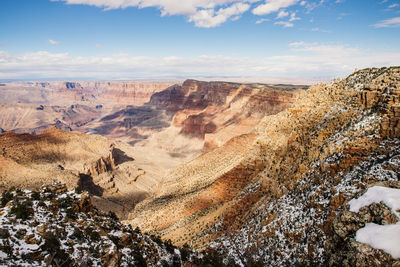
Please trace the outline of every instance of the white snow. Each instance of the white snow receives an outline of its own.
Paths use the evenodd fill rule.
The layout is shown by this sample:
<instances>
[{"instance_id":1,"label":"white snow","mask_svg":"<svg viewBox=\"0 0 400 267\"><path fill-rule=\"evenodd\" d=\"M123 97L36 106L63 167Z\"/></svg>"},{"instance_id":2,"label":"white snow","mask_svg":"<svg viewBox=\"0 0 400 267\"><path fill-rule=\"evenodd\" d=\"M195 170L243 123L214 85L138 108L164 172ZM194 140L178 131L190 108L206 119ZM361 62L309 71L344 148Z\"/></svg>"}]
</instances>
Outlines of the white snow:
<instances>
[{"instance_id":1,"label":"white snow","mask_svg":"<svg viewBox=\"0 0 400 267\"><path fill-rule=\"evenodd\" d=\"M349 203L350 207L350 211L354 212L358 212L360 208L367 206L374 203L384 202L392 211L400 219L400 212L396 211L400 209L400 189L396 189L385 187L379 186L375 186L370 188L360 197L356 199L352 199Z\"/></svg>"},{"instance_id":2,"label":"white snow","mask_svg":"<svg viewBox=\"0 0 400 267\"><path fill-rule=\"evenodd\" d=\"M365 227L358 230L356 234L356 241L367 244L376 249L381 249L390 254L395 259L400 259L400 224L398 223L394 225L379 225L372 223L367 223Z\"/></svg>"},{"instance_id":3,"label":"white snow","mask_svg":"<svg viewBox=\"0 0 400 267\"><path fill-rule=\"evenodd\" d=\"M372 223L368 223L362 228L357 231L355 238L357 242L364 243L376 249L381 249L390 254L395 259L400 259L400 221L396 224L390 225L379 225ZM400 217L400 189L396 189L379 186L375 186L370 188L360 197L356 199L352 199L349 203L350 207L350 211L358 212L360 208L367 206L374 203L384 202L399 219Z\"/></svg>"}]
</instances>

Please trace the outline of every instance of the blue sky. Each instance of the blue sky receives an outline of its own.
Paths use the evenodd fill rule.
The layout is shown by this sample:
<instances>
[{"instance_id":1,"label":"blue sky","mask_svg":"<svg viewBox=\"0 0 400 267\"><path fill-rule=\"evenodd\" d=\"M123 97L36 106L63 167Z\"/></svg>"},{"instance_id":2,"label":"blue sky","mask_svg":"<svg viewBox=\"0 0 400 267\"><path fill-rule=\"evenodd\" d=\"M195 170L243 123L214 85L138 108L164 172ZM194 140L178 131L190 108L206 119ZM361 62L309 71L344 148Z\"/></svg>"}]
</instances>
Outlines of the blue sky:
<instances>
[{"instance_id":1,"label":"blue sky","mask_svg":"<svg viewBox=\"0 0 400 267\"><path fill-rule=\"evenodd\" d=\"M345 0L149 0L0 0L0 80L93 79L99 80L118 79L148 79L223 78L236 80L283 81L297 81L312 82L347 75L357 68L377 66L400 65L400 0L361 1Z\"/></svg>"}]
</instances>

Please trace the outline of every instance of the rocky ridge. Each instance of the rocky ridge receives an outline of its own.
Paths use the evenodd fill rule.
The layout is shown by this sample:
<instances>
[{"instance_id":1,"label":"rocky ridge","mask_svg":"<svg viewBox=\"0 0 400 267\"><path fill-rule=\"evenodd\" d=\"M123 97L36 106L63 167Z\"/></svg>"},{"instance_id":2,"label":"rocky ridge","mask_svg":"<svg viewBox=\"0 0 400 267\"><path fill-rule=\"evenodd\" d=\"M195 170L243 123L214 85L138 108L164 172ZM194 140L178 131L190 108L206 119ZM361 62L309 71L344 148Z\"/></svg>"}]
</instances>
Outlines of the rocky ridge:
<instances>
[{"instance_id":1,"label":"rocky ridge","mask_svg":"<svg viewBox=\"0 0 400 267\"><path fill-rule=\"evenodd\" d=\"M164 238L169 238L176 244L187 243L197 249L212 248L225 255L225 263L231 260L242 266L257 262L272 265L335 265L338 259L347 259L348 264L357 263L366 265L398 264L395 259L370 247L368 257L363 257L353 246L344 244L354 244L354 232L349 232L344 238L339 235L336 221L347 208L347 202L361 193L369 186L382 182L398 183L399 166L398 162L399 140L398 122L400 118L398 113L400 81L400 67L361 70L344 79L311 87L303 97L287 110L275 115L265 117L252 134L236 137L232 144L243 142L232 155L216 149L190 162L167 177L157 196L140 204L127 222L141 227L145 231L159 234ZM208 167L209 159L217 160L218 168ZM154 223L165 217L164 224ZM386 214L382 207L380 213Z\"/></svg>"},{"instance_id":2,"label":"rocky ridge","mask_svg":"<svg viewBox=\"0 0 400 267\"><path fill-rule=\"evenodd\" d=\"M137 229L121 224L112 213L108 214L99 212L92 204L88 192L67 191L67 187L59 183L43 187L40 191L16 190L6 191L2 194L0 206L0 264L20 266L156 266L177 266L214 264L214 258L209 256L194 252L186 248L177 248L169 242L163 242L157 237L143 234Z\"/></svg>"}]
</instances>

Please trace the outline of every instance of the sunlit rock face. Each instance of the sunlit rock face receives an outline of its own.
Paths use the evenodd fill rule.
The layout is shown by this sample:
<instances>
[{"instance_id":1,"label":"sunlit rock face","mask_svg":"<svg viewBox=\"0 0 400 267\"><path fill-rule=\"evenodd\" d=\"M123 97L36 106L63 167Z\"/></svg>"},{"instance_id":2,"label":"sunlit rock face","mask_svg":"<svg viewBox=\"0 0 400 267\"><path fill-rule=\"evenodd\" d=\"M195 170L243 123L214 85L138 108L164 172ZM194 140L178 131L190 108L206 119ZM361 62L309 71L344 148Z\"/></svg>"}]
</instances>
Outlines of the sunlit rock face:
<instances>
[{"instance_id":1,"label":"sunlit rock face","mask_svg":"<svg viewBox=\"0 0 400 267\"><path fill-rule=\"evenodd\" d=\"M193 160L169 173L163 180L162 185L156 196L148 199L138 205L127 222L172 240L176 244L188 244L197 249L213 249L223 254L227 262L232 261L242 265L258 262L276 266L301 264L310 265L330 265L343 264L347 266L362 265L394 265L400 262L389 254L354 240L356 231L370 221L396 223L396 218L383 206L370 206L361 217L348 211L348 201L361 195L368 187L381 184L388 187L398 188L400 142L397 135L398 123L397 115L398 89L400 85L400 68L393 68L367 69L356 72L345 79L337 80L329 84L320 84L312 87L291 106L282 112L262 118L253 131L233 138L219 147ZM205 129L199 126L201 116L190 118L194 129Z\"/></svg>"}]
</instances>

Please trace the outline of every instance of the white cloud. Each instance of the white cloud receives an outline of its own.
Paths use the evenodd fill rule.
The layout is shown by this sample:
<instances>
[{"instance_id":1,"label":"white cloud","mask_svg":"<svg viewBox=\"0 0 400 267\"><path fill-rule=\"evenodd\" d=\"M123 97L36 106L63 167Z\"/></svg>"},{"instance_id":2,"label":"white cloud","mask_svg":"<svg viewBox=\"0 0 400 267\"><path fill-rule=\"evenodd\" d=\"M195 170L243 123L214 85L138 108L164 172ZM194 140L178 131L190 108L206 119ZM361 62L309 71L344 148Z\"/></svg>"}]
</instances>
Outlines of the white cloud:
<instances>
[{"instance_id":1,"label":"white cloud","mask_svg":"<svg viewBox=\"0 0 400 267\"><path fill-rule=\"evenodd\" d=\"M343 45L331 45L316 43L310 43L304 42L300 41L302 42L294 42L289 44L289 46L293 51L300 52L309 52L321 55L322 56L326 56L333 55L336 57L344 57L353 56L357 55L361 53L359 49Z\"/></svg>"},{"instance_id":2,"label":"white cloud","mask_svg":"<svg viewBox=\"0 0 400 267\"><path fill-rule=\"evenodd\" d=\"M258 15L266 15L277 11L282 8L286 8L290 6L294 5L299 1L297 0L266 0L265 3L266 4L262 4L253 9L253 14Z\"/></svg>"},{"instance_id":3,"label":"white cloud","mask_svg":"<svg viewBox=\"0 0 400 267\"><path fill-rule=\"evenodd\" d=\"M342 20L345 16L349 16L351 14L347 13L341 12L343 13L340 13L337 19L338 20Z\"/></svg>"},{"instance_id":4,"label":"white cloud","mask_svg":"<svg viewBox=\"0 0 400 267\"><path fill-rule=\"evenodd\" d=\"M277 19L279 19L285 17L289 15L289 13L283 10L281 10L278 14L276 18Z\"/></svg>"},{"instance_id":5,"label":"white cloud","mask_svg":"<svg viewBox=\"0 0 400 267\"><path fill-rule=\"evenodd\" d=\"M391 9L399 6L399 4L397 3L396 3L389 5L389 7L387 8Z\"/></svg>"},{"instance_id":6,"label":"white cloud","mask_svg":"<svg viewBox=\"0 0 400 267\"><path fill-rule=\"evenodd\" d=\"M230 18L234 16L240 15L247 11L250 7L250 4L237 3L225 8L220 8L216 13L214 9L205 9L201 10L194 14L195 15L190 16L189 21L194 22L197 27L201 27L206 28L215 27L225 22Z\"/></svg>"},{"instance_id":7,"label":"white cloud","mask_svg":"<svg viewBox=\"0 0 400 267\"><path fill-rule=\"evenodd\" d=\"M320 32L327 33L331 32L329 30L325 30L318 27L314 27L316 28L312 28L311 31L316 32Z\"/></svg>"},{"instance_id":8,"label":"white cloud","mask_svg":"<svg viewBox=\"0 0 400 267\"><path fill-rule=\"evenodd\" d=\"M219 26L229 20L233 21L239 19L241 15L251 9L253 14L258 15L266 15L279 11L277 18L278 19L288 16L288 12L282 9L298 4L306 8L308 12L317 7L323 4L326 0L311 0L307 1L293 0L50 0L64 2L71 5L88 5L97 7L106 10L126 8L130 7L143 8L152 7L157 8L161 11L161 16L174 15L182 15L186 17L189 22L193 22L195 26L207 28ZM292 21L298 19L294 17ZM264 3L258 3L262 1Z\"/></svg>"},{"instance_id":9,"label":"white cloud","mask_svg":"<svg viewBox=\"0 0 400 267\"><path fill-rule=\"evenodd\" d=\"M305 8L306 8L308 13L310 13L312 10L321 6L325 3L325 0L320 0L316 2L306 2L305 4Z\"/></svg>"},{"instance_id":10,"label":"white cloud","mask_svg":"<svg viewBox=\"0 0 400 267\"><path fill-rule=\"evenodd\" d=\"M286 28L291 27L295 26L294 25L293 23L284 21L280 21L273 23L276 25L281 25Z\"/></svg>"},{"instance_id":11,"label":"white cloud","mask_svg":"<svg viewBox=\"0 0 400 267\"><path fill-rule=\"evenodd\" d=\"M395 28L400 27L400 17L395 17L390 19L389 19L378 22L379 23L372 25L376 28L388 28L392 27Z\"/></svg>"},{"instance_id":12,"label":"white cloud","mask_svg":"<svg viewBox=\"0 0 400 267\"><path fill-rule=\"evenodd\" d=\"M237 19L237 16L245 12L250 8L250 4L261 1L262 0L51 0L54 1L62 1L68 4L81 4L95 6L106 10L123 8L134 7L140 8L153 7L160 9L162 16L171 15L183 15L187 17L190 22L194 22L197 27L216 27L233 17L233 20Z\"/></svg>"},{"instance_id":13,"label":"white cloud","mask_svg":"<svg viewBox=\"0 0 400 267\"><path fill-rule=\"evenodd\" d=\"M260 24L267 21L271 21L269 19L263 18L264 19L260 19L256 21L256 24Z\"/></svg>"},{"instance_id":14,"label":"white cloud","mask_svg":"<svg viewBox=\"0 0 400 267\"><path fill-rule=\"evenodd\" d=\"M49 44L54 45L59 45L60 43L60 42L50 39L48 41Z\"/></svg>"},{"instance_id":15,"label":"white cloud","mask_svg":"<svg viewBox=\"0 0 400 267\"><path fill-rule=\"evenodd\" d=\"M26 53L15 55L0 50L0 79L6 80L11 79L86 79L103 80L124 78L128 79L149 78L161 79L165 78L210 77L256 77L252 80L262 80L258 77L290 77L300 77L304 80L309 80L313 77L335 77L347 75L356 68L375 67L397 65L400 60L400 52L370 51L356 48L341 44L329 44L298 42L289 43L288 50L284 54L266 57L251 58L241 57L232 57L217 55L207 55L187 58L172 56L164 57L133 56L123 53L107 56L73 56L67 53L52 53L44 51Z\"/></svg>"},{"instance_id":16,"label":"white cloud","mask_svg":"<svg viewBox=\"0 0 400 267\"><path fill-rule=\"evenodd\" d=\"M300 20L300 18L296 17L296 12L292 12L289 20L290 22L298 20Z\"/></svg>"}]
</instances>

